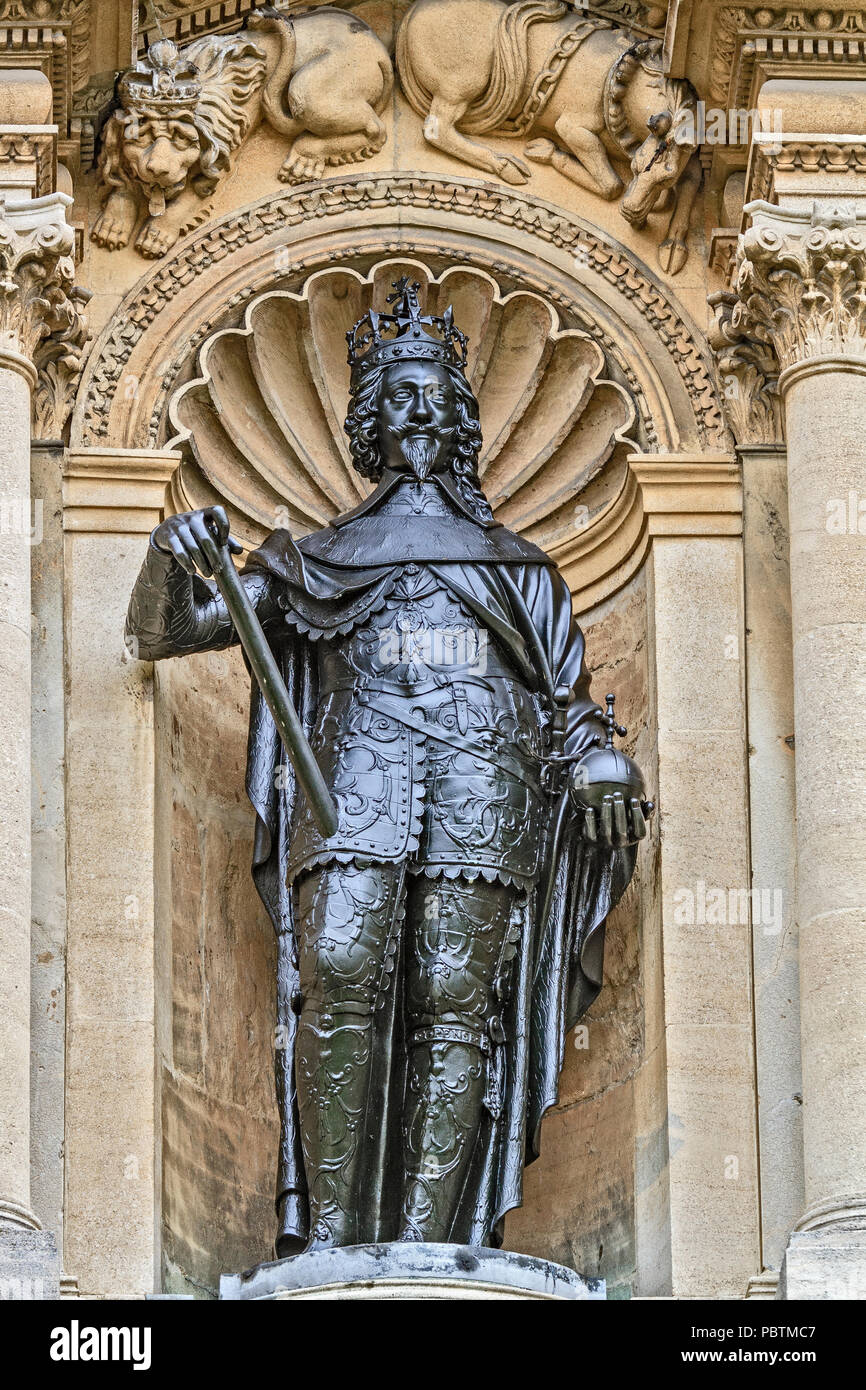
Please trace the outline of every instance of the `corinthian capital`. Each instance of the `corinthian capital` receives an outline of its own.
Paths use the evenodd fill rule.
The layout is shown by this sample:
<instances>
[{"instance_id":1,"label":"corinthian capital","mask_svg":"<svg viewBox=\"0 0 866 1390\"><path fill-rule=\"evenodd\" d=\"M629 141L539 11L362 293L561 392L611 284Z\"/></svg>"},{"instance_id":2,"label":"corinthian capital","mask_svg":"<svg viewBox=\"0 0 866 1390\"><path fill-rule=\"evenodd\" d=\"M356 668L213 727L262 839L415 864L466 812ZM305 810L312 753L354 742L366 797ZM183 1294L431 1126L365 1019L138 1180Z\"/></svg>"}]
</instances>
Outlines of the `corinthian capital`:
<instances>
[{"instance_id":1,"label":"corinthian capital","mask_svg":"<svg viewBox=\"0 0 866 1390\"><path fill-rule=\"evenodd\" d=\"M57 437L63 428L87 337L83 308L90 294L74 287L74 230L66 221L66 208L71 199L62 194L54 194L9 206L0 198L0 359L28 376L33 392L36 437Z\"/></svg>"},{"instance_id":2,"label":"corinthian capital","mask_svg":"<svg viewBox=\"0 0 866 1390\"><path fill-rule=\"evenodd\" d=\"M781 372L817 357L866 358L866 224L849 204L815 202L811 218L758 201L747 206L753 222L739 243L733 283L737 299L730 318L730 331L775 353Z\"/></svg>"}]
</instances>

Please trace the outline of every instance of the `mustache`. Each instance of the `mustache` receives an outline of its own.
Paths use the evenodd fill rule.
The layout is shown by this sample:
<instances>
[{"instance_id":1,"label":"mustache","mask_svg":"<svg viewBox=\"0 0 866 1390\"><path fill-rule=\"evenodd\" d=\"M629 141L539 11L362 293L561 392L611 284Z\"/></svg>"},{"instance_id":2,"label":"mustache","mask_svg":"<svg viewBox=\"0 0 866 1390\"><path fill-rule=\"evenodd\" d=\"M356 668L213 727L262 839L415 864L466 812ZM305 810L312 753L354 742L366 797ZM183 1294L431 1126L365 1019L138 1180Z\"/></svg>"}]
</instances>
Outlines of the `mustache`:
<instances>
[{"instance_id":1,"label":"mustache","mask_svg":"<svg viewBox=\"0 0 866 1390\"><path fill-rule=\"evenodd\" d=\"M456 427L444 427L440 425L434 425L416 424L410 422L404 425L393 424L388 426L388 431L392 436L401 441L408 437L423 437L445 442L449 440L455 432Z\"/></svg>"}]
</instances>

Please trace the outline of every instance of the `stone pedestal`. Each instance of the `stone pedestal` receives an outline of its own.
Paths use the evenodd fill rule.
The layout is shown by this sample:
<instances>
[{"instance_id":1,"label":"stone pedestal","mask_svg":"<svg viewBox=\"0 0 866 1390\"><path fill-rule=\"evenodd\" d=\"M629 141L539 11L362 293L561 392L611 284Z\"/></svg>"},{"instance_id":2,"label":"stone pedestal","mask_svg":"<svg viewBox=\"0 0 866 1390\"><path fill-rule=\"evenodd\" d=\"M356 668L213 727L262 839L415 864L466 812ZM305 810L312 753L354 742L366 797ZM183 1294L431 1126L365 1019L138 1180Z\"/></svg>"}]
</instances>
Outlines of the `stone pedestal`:
<instances>
[{"instance_id":1,"label":"stone pedestal","mask_svg":"<svg viewBox=\"0 0 866 1390\"><path fill-rule=\"evenodd\" d=\"M777 1298L783 1300L861 1300L866 1299L866 1230L844 1222L827 1229L822 1228L795 1232L791 1235L782 1265Z\"/></svg>"},{"instance_id":2,"label":"stone pedestal","mask_svg":"<svg viewBox=\"0 0 866 1390\"><path fill-rule=\"evenodd\" d=\"M395 1242L315 1251L259 1266L245 1273L222 1276L219 1297L225 1300L344 1299L375 1300L514 1300L605 1300L604 1280L587 1280L564 1266L521 1254L471 1246Z\"/></svg>"}]
</instances>

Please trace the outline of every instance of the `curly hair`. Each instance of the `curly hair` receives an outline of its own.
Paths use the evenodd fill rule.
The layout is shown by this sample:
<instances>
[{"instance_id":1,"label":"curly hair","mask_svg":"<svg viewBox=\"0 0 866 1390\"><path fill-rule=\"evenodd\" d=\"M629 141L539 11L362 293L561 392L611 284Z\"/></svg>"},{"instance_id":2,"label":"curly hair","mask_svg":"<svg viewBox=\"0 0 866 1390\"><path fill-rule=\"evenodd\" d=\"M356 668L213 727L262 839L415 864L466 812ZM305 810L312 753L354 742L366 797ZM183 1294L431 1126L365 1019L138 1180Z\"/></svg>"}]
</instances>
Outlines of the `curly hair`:
<instances>
[{"instance_id":1,"label":"curly hair","mask_svg":"<svg viewBox=\"0 0 866 1390\"><path fill-rule=\"evenodd\" d=\"M482 441L477 400L461 372L445 366L456 395L457 423L452 442L449 464L458 493L466 506L480 521L492 521L492 512L480 484L478 462ZM380 479L384 466L379 443L379 402L380 390L388 363L361 375L352 385L348 414L344 425L354 466L361 475L375 483Z\"/></svg>"}]
</instances>

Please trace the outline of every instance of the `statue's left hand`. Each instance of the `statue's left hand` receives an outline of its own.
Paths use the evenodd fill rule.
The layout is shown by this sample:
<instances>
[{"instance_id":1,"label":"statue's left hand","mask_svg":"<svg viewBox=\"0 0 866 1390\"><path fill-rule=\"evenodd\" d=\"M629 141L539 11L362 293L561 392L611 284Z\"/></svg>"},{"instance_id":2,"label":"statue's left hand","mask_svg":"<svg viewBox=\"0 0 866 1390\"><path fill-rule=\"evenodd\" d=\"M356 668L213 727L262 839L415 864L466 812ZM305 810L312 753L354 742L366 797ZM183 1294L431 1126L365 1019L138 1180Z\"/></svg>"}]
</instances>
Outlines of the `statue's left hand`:
<instances>
[{"instance_id":1,"label":"statue's left hand","mask_svg":"<svg viewBox=\"0 0 866 1390\"><path fill-rule=\"evenodd\" d=\"M654 810L654 803L637 796L609 789L611 785L587 787L574 774L575 768L572 775L571 798L575 809L582 813L581 835L585 841L601 848L620 848L636 843L646 837L650 818Z\"/></svg>"},{"instance_id":2,"label":"statue's left hand","mask_svg":"<svg viewBox=\"0 0 866 1390\"><path fill-rule=\"evenodd\" d=\"M600 809L596 812L591 808L585 809L582 832L583 838L589 842L605 848L622 847L636 843L647 835L647 820L652 813L653 804L634 797L626 802L621 792L604 796Z\"/></svg>"}]
</instances>

